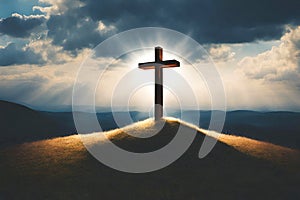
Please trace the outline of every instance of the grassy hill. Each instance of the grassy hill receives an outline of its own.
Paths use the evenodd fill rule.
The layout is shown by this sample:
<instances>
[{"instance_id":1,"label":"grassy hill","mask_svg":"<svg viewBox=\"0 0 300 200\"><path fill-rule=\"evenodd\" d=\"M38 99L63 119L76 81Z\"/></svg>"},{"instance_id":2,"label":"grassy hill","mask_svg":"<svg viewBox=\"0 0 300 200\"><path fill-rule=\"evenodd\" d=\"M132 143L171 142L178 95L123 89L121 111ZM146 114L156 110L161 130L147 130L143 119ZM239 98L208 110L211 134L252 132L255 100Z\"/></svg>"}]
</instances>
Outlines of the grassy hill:
<instances>
[{"instance_id":1,"label":"grassy hill","mask_svg":"<svg viewBox=\"0 0 300 200\"><path fill-rule=\"evenodd\" d=\"M219 135L219 141L209 155L202 159L198 159L198 153L205 135L210 133L180 121L168 119L163 128L156 136L145 139L132 137L126 133L136 134L152 134L156 129L157 124L148 120L134 124L124 129L117 129L105 133L116 145L134 152L146 152L167 144L174 136L181 123L187 130L196 129L197 135L191 146L183 156L171 165L158 171L142 174L132 174L120 172L103 165L90 155L81 142L80 137L76 135L22 144L0 150L0 199L165 199L300 199L299 186L300 182L299 165L299 152L295 150L241 137L237 138L233 136ZM91 145L99 144L98 132L85 136L90 138Z\"/></svg>"}]
</instances>

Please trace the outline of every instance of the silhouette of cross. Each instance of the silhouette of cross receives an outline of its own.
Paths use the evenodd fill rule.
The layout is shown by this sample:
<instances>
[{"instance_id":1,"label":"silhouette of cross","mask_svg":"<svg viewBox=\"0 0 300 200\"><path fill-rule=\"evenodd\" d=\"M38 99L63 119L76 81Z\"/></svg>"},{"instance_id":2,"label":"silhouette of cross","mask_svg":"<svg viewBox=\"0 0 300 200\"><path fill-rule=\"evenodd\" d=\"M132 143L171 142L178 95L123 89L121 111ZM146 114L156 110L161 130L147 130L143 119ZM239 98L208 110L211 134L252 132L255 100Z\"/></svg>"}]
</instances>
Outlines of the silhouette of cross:
<instances>
[{"instance_id":1,"label":"silhouette of cross","mask_svg":"<svg viewBox=\"0 0 300 200\"><path fill-rule=\"evenodd\" d=\"M161 119L163 115L163 68L181 67L180 66L180 62L176 60L169 60L163 61L163 49L160 47L155 47L155 61L153 62L139 63L138 65L140 69L148 70L149 69L155 69L155 108L154 113L155 119L156 121Z\"/></svg>"}]
</instances>

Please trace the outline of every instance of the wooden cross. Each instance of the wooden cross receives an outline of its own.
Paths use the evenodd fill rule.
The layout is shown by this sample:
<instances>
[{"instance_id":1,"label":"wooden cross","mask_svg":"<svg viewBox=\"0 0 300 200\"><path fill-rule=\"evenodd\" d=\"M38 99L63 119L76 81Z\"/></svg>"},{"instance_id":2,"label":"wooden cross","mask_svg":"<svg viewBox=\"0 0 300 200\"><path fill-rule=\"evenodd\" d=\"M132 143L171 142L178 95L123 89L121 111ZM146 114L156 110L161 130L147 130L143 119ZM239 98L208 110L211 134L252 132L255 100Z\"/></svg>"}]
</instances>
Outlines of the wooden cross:
<instances>
[{"instance_id":1,"label":"wooden cross","mask_svg":"<svg viewBox=\"0 0 300 200\"><path fill-rule=\"evenodd\" d=\"M155 109L154 113L155 119L156 121L161 119L163 116L163 70L161 69L165 68L180 67L180 62L176 60L169 60L163 61L163 49L160 47L155 47L155 60L154 62L140 63L138 65L140 69L148 70L149 69L155 69Z\"/></svg>"}]
</instances>

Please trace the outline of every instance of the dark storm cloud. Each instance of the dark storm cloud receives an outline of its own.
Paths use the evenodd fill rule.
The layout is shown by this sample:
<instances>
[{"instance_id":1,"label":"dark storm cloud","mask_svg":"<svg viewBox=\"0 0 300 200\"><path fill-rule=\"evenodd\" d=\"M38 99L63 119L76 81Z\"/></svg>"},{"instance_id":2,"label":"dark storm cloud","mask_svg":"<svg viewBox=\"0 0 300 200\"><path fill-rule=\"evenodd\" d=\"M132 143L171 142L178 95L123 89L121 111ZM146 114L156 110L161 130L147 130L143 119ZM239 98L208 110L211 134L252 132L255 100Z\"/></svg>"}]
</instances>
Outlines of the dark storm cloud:
<instances>
[{"instance_id":1,"label":"dark storm cloud","mask_svg":"<svg viewBox=\"0 0 300 200\"><path fill-rule=\"evenodd\" d=\"M0 34L4 34L15 37L20 37L20 38L24 37L28 37L34 28L41 25L45 20L45 17L41 15L35 15L27 16L16 14L12 16L4 19L0 19Z\"/></svg>"},{"instance_id":2,"label":"dark storm cloud","mask_svg":"<svg viewBox=\"0 0 300 200\"><path fill-rule=\"evenodd\" d=\"M47 23L48 30L48 37L53 38L53 44L61 46L66 50L72 51L75 53L77 52L72 50L76 50L84 48L90 48L94 47L94 44L98 44L103 38L97 30L98 26L98 22L93 21L89 18L85 16L80 16L75 13L68 12L63 15L59 15L51 16Z\"/></svg>"},{"instance_id":3,"label":"dark storm cloud","mask_svg":"<svg viewBox=\"0 0 300 200\"><path fill-rule=\"evenodd\" d=\"M254 0L250 1L232 0L203 0L175 1L167 0L163 1L153 0L133 0L129 1L117 0L104 0L100 1L90 0L81 0L84 4L83 6L71 8L61 15L52 15L47 23L49 31L48 36L54 39L54 44L61 45L67 50L74 50L86 47L93 47L105 38L110 34L103 35L99 34L96 30L97 23L100 19L105 24L110 24L116 27L118 32L133 28L149 26L156 26L170 28L185 33L189 34L199 42L204 43L234 43L251 42L257 40L266 40L279 39L285 31L285 24L296 25L300 23L300 0L288 0L284 1L274 0Z\"/></svg>"},{"instance_id":4,"label":"dark storm cloud","mask_svg":"<svg viewBox=\"0 0 300 200\"><path fill-rule=\"evenodd\" d=\"M26 48L18 47L15 43L11 43L6 46L7 47L1 48L0 49L0 66L6 66L20 64L40 64L44 63L43 59L42 58L39 54L37 54L28 48L24 47Z\"/></svg>"},{"instance_id":5,"label":"dark storm cloud","mask_svg":"<svg viewBox=\"0 0 300 200\"><path fill-rule=\"evenodd\" d=\"M231 0L200 0L178 1L164 0L166 1L150 0L141 1L139 0L128 1L114 0L104 1L82 0L87 4L82 9L94 19L101 19L111 23L116 23L118 28L122 30L142 26L160 26L167 27L184 32L192 32L194 37L196 37L199 41L207 43L238 42L249 42L258 39L268 39L279 38L282 33L282 25L289 23L298 24L300 20L300 0L294 0L281 1L277 0L255 0L251 1Z\"/></svg>"}]
</instances>

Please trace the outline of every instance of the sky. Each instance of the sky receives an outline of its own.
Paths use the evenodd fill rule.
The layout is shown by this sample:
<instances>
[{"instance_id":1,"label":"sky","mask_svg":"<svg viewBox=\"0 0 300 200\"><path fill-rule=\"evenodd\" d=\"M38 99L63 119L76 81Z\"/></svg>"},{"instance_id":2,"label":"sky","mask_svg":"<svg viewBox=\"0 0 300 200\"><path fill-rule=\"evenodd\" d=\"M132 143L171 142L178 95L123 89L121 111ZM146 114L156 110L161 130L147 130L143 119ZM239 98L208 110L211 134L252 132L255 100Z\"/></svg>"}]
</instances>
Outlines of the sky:
<instances>
[{"instance_id":1,"label":"sky","mask_svg":"<svg viewBox=\"0 0 300 200\"><path fill-rule=\"evenodd\" d=\"M144 27L159 27L171 29L186 34L202 45L214 63L222 79L226 96L226 104L227 110L260 110L264 111L277 110L300 111L300 1L296 0L250 0L243 1L237 0L191 0L183 1L134 0L130 1L112 0L0 0L0 99L23 104L35 109L55 111L65 111L71 109L73 88L78 71L83 61L94 52L94 48L101 42L114 35L130 29ZM136 67L128 63L138 63L140 58L146 61L153 60L151 51L143 54L130 54L113 62L114 70L109 71L105 84L112 87L122 79L121 75ZM153 105L153 88L150 84L133 93L130 102L130 106ZM210 109L209 89L205 88L205 80L213 77L203 77L194 82L192 87L197 93L201 109ZM96 106L102 108L110 106L112 97L112 88L106 87L96 93ZM176 105L176 94L167 89L165 102L169 105ZM96 67L112 62L111 58L98 55ZM183 73L188 67L188 63L183 63L182 69L165 72L167 82L168 75L174 72ZM183 99L187 107L192 103L188 100L192 97L183 94L179 99ZM118 91L118 99L122 99L121 94L126 93L126 87ZM128 76L127 84L133 78ZM172 49L176 52L182 52L178 49ZM117 102L118 106L122 106L122 102ZM165 55L171 58L176 55ZM150 77L152 72L146 72ZM183 48L177 45L176 48ZM191 71L189 76L193 76Z\"/></svg>"}]
</instances>

